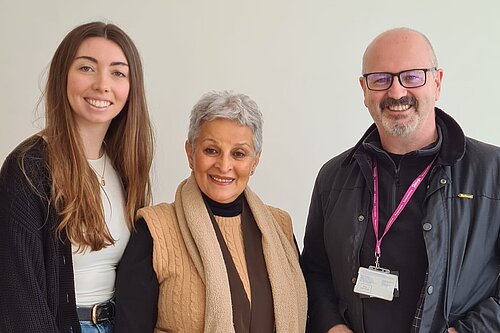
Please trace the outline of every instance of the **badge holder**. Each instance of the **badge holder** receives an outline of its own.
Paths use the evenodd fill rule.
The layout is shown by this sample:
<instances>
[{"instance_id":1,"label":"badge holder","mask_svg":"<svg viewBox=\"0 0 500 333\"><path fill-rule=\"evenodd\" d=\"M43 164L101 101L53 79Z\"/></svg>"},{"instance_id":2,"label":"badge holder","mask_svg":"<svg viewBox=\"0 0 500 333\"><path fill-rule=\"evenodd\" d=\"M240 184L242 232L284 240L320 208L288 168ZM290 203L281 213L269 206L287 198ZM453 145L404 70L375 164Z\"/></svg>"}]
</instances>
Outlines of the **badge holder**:
<instances>
[{"instance_id":1,"label":"badge holder","mask_svg":"<svg viewBox=\"0 0 500 333\"><path fill-rule=\"evenodd\" d=\"M354 289L355 292L363 296L380 298L388 301L392 301L395 293L398 289L398 275L394 274L389 270L379 266L377 257L375 266L364 267L360 267L358 271L358 277Z\"/></svg>"}]
</instances>

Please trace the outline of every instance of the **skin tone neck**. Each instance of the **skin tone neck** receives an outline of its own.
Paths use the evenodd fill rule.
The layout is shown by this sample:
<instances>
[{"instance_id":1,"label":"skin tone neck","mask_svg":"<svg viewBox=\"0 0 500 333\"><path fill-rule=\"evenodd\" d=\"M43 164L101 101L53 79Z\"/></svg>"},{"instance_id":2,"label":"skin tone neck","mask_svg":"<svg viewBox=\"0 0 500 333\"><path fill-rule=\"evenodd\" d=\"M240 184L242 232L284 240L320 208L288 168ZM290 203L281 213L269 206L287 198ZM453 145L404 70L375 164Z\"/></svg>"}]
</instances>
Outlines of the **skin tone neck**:
<instances>
[{"instance_id":1,"label":"skin tone neck","mask_svg":"<svg viewBox=\"0 0 500 333\"><path fill-rule=\"evenodd\" d=\"M103 144L105 135L109 126L106 124L102 124L104 125L96 128L88 129L84 131L79 131L80 135L83 145L86 158L93 160L97 159L104 154L104 146Z\"/></svg>"}]
</instances>

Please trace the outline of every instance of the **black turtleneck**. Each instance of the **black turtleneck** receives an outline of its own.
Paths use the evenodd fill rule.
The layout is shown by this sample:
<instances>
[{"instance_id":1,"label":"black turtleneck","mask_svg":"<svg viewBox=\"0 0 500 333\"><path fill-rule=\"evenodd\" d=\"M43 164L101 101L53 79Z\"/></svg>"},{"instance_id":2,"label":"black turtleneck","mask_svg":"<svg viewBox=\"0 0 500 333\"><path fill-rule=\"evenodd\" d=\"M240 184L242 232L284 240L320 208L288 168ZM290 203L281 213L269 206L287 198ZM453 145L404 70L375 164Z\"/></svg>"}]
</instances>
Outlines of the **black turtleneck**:
<instances>
[{"instance_id":1,"label":"black turtleneck","mask_svg":"<svg viewBox=\"0 0 500 333\"><path fill-rule=\"evenodd\" d=\"M243 203L244 195L242 192L232 203L220 203L213 200L203 193L202 194L205 203L215 216L228 217L233 217L241 214L243 207Z\"/></svg>"}]
</instances>

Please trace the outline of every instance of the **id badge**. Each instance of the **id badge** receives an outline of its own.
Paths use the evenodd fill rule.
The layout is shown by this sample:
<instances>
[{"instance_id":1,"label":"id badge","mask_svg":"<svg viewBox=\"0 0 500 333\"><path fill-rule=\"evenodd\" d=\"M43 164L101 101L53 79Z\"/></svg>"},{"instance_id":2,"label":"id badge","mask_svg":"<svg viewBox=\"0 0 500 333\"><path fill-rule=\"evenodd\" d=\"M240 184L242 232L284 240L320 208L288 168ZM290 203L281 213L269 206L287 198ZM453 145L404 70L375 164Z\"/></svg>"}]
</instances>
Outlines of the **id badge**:
<instances>
[{"instance_id":1,"label":"id badge","mask_svg":"<svg viewBox=\"0 0 500 333\"><path fill-rule=\"evenodd\" d=\"M371 297L374 297L390 301L393 301L394 291L398 286L398 276L390 273L390 271L386 269L369 266L370 268L360 267L358 271L358 277L354 288L354 292Z\"/></svg>"}]
</instances>

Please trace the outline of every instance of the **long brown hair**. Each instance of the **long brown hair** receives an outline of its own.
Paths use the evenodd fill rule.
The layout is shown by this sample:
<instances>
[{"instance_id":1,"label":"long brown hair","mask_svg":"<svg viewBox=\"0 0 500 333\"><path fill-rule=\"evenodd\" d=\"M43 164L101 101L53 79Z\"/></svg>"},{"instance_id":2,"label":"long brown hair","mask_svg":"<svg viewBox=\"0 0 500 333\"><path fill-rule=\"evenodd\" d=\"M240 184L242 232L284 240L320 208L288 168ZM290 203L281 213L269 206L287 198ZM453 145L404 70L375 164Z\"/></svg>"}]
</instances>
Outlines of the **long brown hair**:
<instances>
[{"instance_id":1,"label":"long brown hair","mask_svg":"<svg viewBox=\"0 0 500 333\"><path fill-rule=\"evenodd\" d=\"M98 250L115 243L105 223L102 201L98 182L86 159L82 143L67 96L67 81L69 69L79 47L84 40L91 37L101 37L112 41L121 47L128 61L130 86L128 100L121 112L112 120L105 137L106 151L122 182L125 195L125 214L129 228L132 228L136 212L140 208L151 203L151 187L149 173L152 164L154 140L145 97L143 71L139 53L130 37L116 25L99 22L91 22L77 27L66 35L55 52L51 62L45 92L45 127L41 133L47 142L48 160L52 181L51 200L61 218L56 230L59 236L64 231L71 242L79 246L79 250L89 249Z\"/></svg>"}]
</instances>

